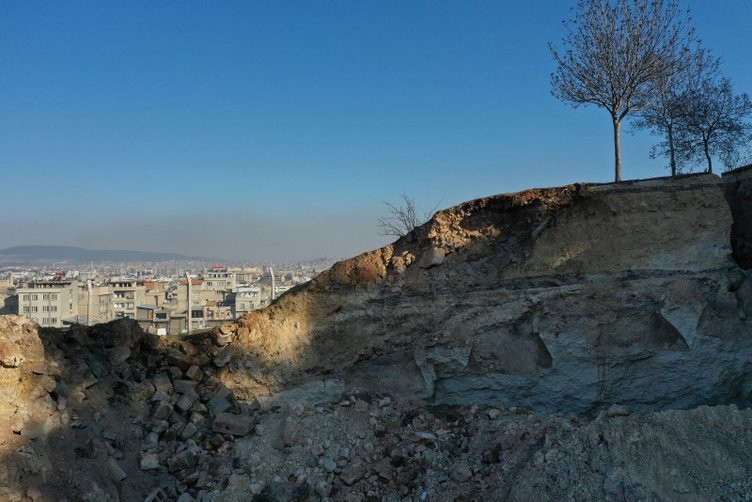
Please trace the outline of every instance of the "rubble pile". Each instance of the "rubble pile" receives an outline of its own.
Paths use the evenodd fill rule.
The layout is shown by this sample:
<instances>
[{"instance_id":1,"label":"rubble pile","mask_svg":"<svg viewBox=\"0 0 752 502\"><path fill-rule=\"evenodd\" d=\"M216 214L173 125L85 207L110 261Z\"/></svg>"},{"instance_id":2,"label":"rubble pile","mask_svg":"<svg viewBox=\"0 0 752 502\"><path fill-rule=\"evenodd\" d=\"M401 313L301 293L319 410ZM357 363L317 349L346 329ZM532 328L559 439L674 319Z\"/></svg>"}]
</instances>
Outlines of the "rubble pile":
<instances>
[{"instance_id":1,"label":"rubble pile","mask_svg":"<svg viewBox=\"0 0 752 502\"><path fill-rule=\"evenodd\" d=\"M0 470L3 482L0 500L46 499L57 500L64 494L73 500L171 500L182 496L183 501L192 500L214 485L210 460L220 458L234 438L250 434L259 403L239 403L228 388L212 375L213 369L222 364L222 339L213 344L209 337L198 337L191 341L168 341L144 333L134 321L125 319L90 328L75 326L69 330L42 329L19 316L0 317L3 336L3 381L15 381L17 386L3 385L4 405L0 420L9 424L2 437L3 451L11 458L10 469ZM15 338L29 347L15 351L9 345Z\"/></svg>"},{"instance_id":2,"label":"rubble pile","mask_svg":"<svg viewBox=\"0 0 752 502\"><path fill-rule=\"evenodd\" d=\"M702 407L689 411L636 414L616 405L593 420L538 414L525 409L478 406L427 405L421 400L396 400L363 394L337 397L325 405L294 405L262 414L256 433L237 442L233 452L235 468L218 500L260 500L344 500L348 501L499 500L679 500L691 496L698 500L749 500L752 495L752 481L748 474L752 459L751 410L741 411L732 406Z\"/></svg>"}]
</instances>

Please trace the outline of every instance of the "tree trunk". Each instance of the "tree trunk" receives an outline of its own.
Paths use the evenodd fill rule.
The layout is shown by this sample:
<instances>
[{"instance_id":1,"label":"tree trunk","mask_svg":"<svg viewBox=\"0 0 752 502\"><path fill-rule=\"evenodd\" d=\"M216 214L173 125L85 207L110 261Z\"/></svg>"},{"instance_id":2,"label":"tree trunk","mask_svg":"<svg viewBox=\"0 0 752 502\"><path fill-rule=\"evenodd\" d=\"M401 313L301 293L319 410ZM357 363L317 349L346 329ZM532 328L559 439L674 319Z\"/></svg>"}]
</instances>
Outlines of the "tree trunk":
<instances>
[{"instance_id":1,"label":"tree trunk","mask_svg":"<svg viewBox=\"0 0 752 502\"><path fill-rule=\"evenodd\" d=\"M712 174L712 160L709 151L708 141L704 141L703 144L705 156L708 164L708 168L707 172Z\"/></svg>"},{"instance_id":2,"label":"tree trunk","mask_svg":"<svg viewBox=\"0 0 752 502\"><path fill-rule=\"evenodd\" d=\"M620 120L616 117L612 117L614 136L615 169L615 182L620 182L622 179L621 152L620 129Z\"/></svg>"},{"instance_id":3,"label":"tree trunk","mask_svg":"<svg viewBox=\"0 0 752 502\"><path fill-rule=\"evenodd\" d=\"M670 153L670 160L671 176L674 177L677 175L677 169L675 155L675 149L673 135L673 129L672 125L668 125L668 129L667 130L668 134L668 138Z\"/></svg>"}]
</instances>

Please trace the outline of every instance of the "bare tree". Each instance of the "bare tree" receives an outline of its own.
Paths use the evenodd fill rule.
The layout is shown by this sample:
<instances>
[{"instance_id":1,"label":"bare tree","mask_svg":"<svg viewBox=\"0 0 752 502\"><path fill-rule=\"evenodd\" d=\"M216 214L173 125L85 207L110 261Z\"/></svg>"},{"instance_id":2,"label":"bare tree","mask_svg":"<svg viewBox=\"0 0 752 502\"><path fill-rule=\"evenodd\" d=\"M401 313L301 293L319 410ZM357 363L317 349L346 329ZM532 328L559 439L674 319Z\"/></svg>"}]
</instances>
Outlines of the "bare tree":
<instances>
[{"instance_id":1,"label":"bare tree","mask_svg":"<svg viewBox=\"0 0 752 502\"><path fill-rule=\"evenodd\" d=\"M563 21L567 32L562 41L563 49L559 50L552 44L548 45L557 64L556 70L551 75L552 95L575 106L594 104L607 110L612 118L615 160L615 181L621 181L622 177L620 128L623 120L630 113L645 108L651 100L650 87L657 79L675 72L681 65L681 48L692 36L688 14L679 9L677 0L579 0L572 19Z\"/></svg>"},{"instance_id":2,"label":"bare tree","mask_svg":"<svg viewBox=\"0 0 752 502\"><path fill-rule=\"evenodd\" d=\"M647 129L652 133L663 138L661 142L651 148L651 158L668 157L672 177L678 174L677 157L677 135L681 135L681 120L685 113L685 101L688 95L700 89L703 84L717 77L721 60L712 56L710 51L700 46L699 41L691 50L687 49L686 55L682 55L683 67L672 73L659 76L650 87L654 98L651 104L638 113L638 117L634 124L638 129Z\"/></svg>"},{"instance_id":3,"label":"bare tree","mask_svg":"<svg viewBox=\"0 0 752 502\"><path fill-rule=\"evenodd\" d=\"M414 199L403 193L400 197L402 203L396 204L388 202L383 202L387 209L387 216L378 218L378 225L380 229L380 234L400 237L405 235L424 223L431 217L431 213L424 213L420 216Z\"/></svg>"},{"instance_id":4,"label":"bare tree","mask_svg":"<svg viewBox=\"0 0 752 502\"><path fill-rule=\"evenodd\" d=\"M746 92L735 96L729 79L721 78L703 82L698 88L687 93L682 102L682 112L680 128L681 134L679 144L682 156L689 160L704 160L707 164L707 172L712 172L713 166L712 160L713 156L719 157L727 167L732 167L739 157L740 150L752 137L752 124L749 120L752 116L752 102Z\"/></svg>"}]
</instances>

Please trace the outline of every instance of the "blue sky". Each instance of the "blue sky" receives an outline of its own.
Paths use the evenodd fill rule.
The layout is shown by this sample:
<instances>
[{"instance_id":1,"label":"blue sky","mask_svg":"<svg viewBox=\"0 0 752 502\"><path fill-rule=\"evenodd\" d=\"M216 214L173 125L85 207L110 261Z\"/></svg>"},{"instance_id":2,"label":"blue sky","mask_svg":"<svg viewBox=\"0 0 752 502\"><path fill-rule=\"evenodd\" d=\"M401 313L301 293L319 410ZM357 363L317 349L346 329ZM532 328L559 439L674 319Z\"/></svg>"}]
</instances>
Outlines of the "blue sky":
<instances>
[{"instance_id":1,"label":"blue sky","mask_svg":"<svg viewBox=\"0 0 752 502\"><path fill-rule=\"evenodd\" d=\"M0 247L24 244L66 244L105 249L120 248L182 252L236 259L296 259L323 255L345 257L386 243L375 225L384 201L409 193L425 208L442 207L485 195L580 181L609 182L613 168L610 120L605 111L589 107L574 109L551 97L549 75L554 67L546 43L562 38L561 22L574 2L556 0L520 2L446 1L383 2L139 1L4 1L0 5L0 212L5 215ZM688 1L699 36L722 60L737 92L752 92L749 49L752 45L752 3L748 0ZM649 159L650 135L624 133L624 178L666 175L663 162Z\"/></svg>"}]
</instances>

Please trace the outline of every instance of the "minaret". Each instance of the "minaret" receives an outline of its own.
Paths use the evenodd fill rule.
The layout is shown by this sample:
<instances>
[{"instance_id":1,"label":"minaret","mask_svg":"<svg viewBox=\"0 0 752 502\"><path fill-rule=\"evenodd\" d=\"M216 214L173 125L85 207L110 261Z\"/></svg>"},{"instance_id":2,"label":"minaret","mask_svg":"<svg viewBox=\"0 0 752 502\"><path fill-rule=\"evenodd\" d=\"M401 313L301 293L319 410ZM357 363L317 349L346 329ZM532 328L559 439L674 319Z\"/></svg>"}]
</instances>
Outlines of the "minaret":
<instances>
[{"instance_id":1,"label":"minaret","mask_svg":"<svg viewBox=\"0 0 752 502\"><path fill-rule=\"evenodd\" d=\"M275 297L275 279L272 267L270 265L269 270L271 277L271 290L269 303L271 304L274 301Z\"/></svg>"}]
</instances>

